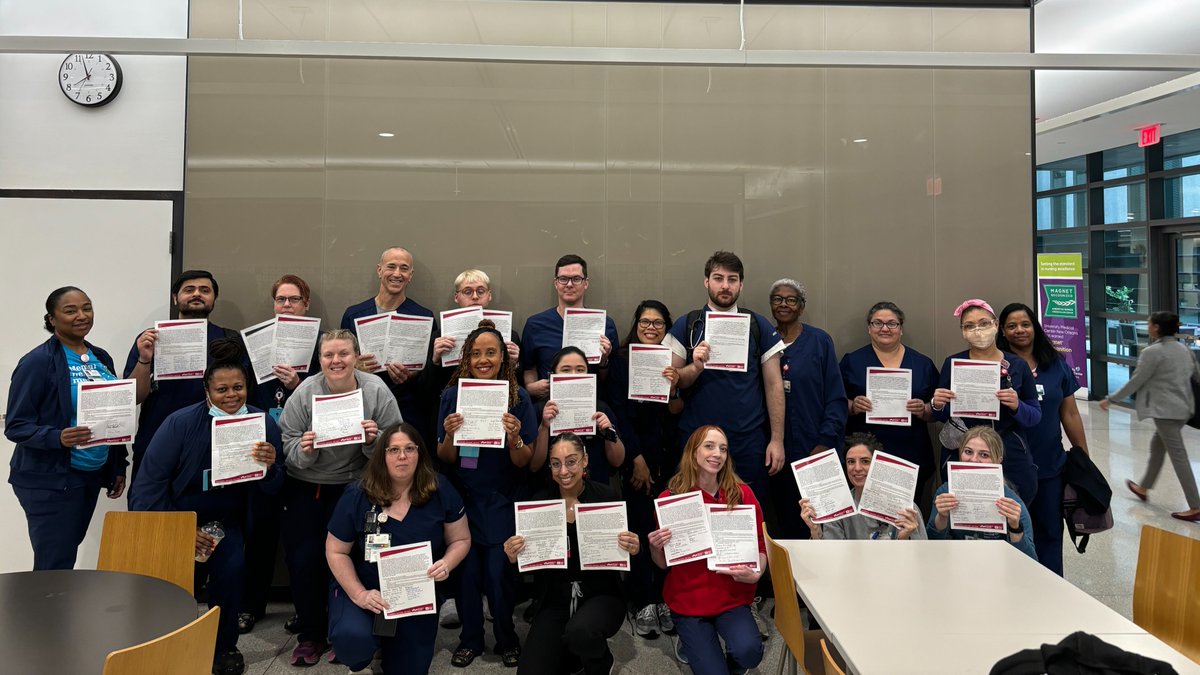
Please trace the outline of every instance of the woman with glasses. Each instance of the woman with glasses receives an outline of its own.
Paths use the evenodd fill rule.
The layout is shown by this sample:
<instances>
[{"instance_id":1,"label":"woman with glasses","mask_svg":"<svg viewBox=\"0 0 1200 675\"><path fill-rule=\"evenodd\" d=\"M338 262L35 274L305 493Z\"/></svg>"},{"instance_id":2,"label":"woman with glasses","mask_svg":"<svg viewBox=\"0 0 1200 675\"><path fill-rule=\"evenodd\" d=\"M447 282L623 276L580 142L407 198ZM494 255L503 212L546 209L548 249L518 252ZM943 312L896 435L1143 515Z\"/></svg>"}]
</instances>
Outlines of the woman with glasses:
<instances>
[{"instance_id":1,"label":"woman with glasses","mask_svg":"<svg viewBox=\"0 0 1200 675\"><path fill-rule=\"evenodd\" d=\"M586 675L611 675L615 664L607 641L623 626L625 615L625 602L619 571L581 570L579 541L575 524L577 507L593 503L622 501L618 490L586 478L589 460L581 437L571 433L563 433L555 438L549 450L548 464L553 484L533 496L534 500L565 500L568 541L568 569L531 572L534 584L530 626L518 668L518 675L555 675L580 672ZM638 535L625 530L616 536L616 546L633 557L641 550ZM524 537L513 535L504 544L504 551L510 563L515 563L525 547Z\"/></svg>"},{"instance_id":2,"label":"woman with glasses","mask_svg":"<svg viewBox=\"0 0 1200 675\"><path fill-rule=\"evenodd\" d=\"M969 349L947 356L942 367L938 386L931 399L931 406L935 419L945 423L940 434L940 440L943 447L942 462L949 460L961 445L963 435L969 428L981 425L992 426L1004 443L1003 463L1005 478L1013 485L1024 503L1031 503L1037 492L1037 468L1033 462L1026 433L1041 421L1041 409L1032 372L1024 360L997 347L996 340L998 328L995 312L988 303L980 299L968 299L955 309L954 316L958 317L963 337ZM956 396L951 389L952 359L998 362L1000 369L1000 387L994 395L999 402L999 419L992 420L970 417L951 416L950 403Z\"/></svg>"},{"instance_id":3,"label":"woman with glasses","mask_svg":"<svg viewBox=\"0 0 1200 675\"><path fill-rule=\"evenodd\" d=\"M866 321L869 344L843 356L840 363L841 374L848 400L849 414L846 433L870 432L878 440L884 452L909 460L919 466L916 494L919 502L936 463L927 425L934 418L928 403L938 383L938 371L931 359L903 343L905 314L895 303L884 301L871 306ZM897 426L866 423L866 416L872 409L872 404L866 393L867 368L905 369L911 371L912 393L906 405L911 421L910 426Z\"/></svg>"},{"instance_id":4,"label":"woman with glasses","mask_svg":"<svg viewBox=\"0 0 1200 675\"><path fill-rule=\"evenodd\" d=\"M670 382L670 391L666 401L629 400L629 352L641 345L660 345L672 323L668 307L656 300L644 300L637 306L627 339L613 356L608 382L610 393L608 398L622 426L630 432L625 440L626 456L623 485L629 512L630 526L636 532L644 534L657 528L653 498L664 490L671 473L678 464L678 416L684 404L678 393L678 371L669 365L661 375ZM635 631L642 638L653 639L660 633L675 634L669 610L662 599L662 574L650 559L648 550L642 550L633 558L630 577Z\"/></svg>"},{"instance_id":5,"label":"woman with glasses","mask_svg":"<svg viewBox=\"0 0 1200 675\"><path fill-rule=\"evenodd\" d=\"M380 592L378 565L367 554L367 539L371 536L372 548L429 542L434 563L425 571L428 578L441 584L465 557L472 541L462 500L447 479L435 472L432 459L416 429L407 423L383 428L360 481L351 484L343 493L329 521L325 552L335 583L330 592L330 637L340 661L353 671L368 670L376 651L381 651L383 672L389 675L428 673L434 652L438 616L432 614L396 618L384 633L394 632L390 637L380 637L374 629L377 617L390 607Z\"/></svg>"},{"instance_id":6,"label":"woman with glasses","mask_svg":"<svg viewBox=\"0 0 1200 675\"><path fill-rule=\"evenodd\" d=\"M592 416L597 433L585 435L584 441L585 449L590 459L589 478L601 483L608 483L611 474L623 465L626 454L625 447L615 425L617 419L609 406L598 396L596 411ZM541 472L547 461L550 444L550 426L559 413L558 403L553 400L548 400L543 403L538 416L541 420L528 470L533 473ZM570 346L560 349L551 361L551 373L564 375L588 373L588 367L584 353L577 347Z\"/></svg>"},{"instance_id":7,"label":"woman with glasses","mask_svg":"<svg viewBox=\"0 0 1200 675\"><path fill-rule=\"evenodd\" d=\"M462 360L442 394L439 407L437 456L451 480L463 497L471 532L471 545L461 569L455 602L462 625L458 646L452 656L451 665L464 668L484 652L484 621L482 598L486 595L493 618L495 649L506 667L516 667L520 656L520 647L513 621L515 582L503 548L504 542L516 532L513 503L523 497L526 474L524 470L530 463L537 424L534 410L527 392L518 386L514 367L506 352L503 338L490 320L485 319L465 340ZM504 447L457 446L454 439L466 420L457 412L458 386L461 379L499 380L508 383L508 409L503 415Z\"/></svg>"},{"instance_id":8,"label":"woman with glasses","mask_svg":"<svg viewBox=\"0 0 1200 675\"><path fill-rule=\"evenodd\" d=\"M806 305L806 289L795 280L785 278L774 282L769 295L770 306L778 334L785 346L780 362L786 407L786 421L784 441L785 465L818 452L837 447L844 436L847 414L846 394L839 369L834 344L827 332L801 321ZM770 478L771 503L778 518L772 518L772 532L781 538L808 538L809 530L798 518L781 516L793 513L800 496L791 470L779 471Z\"/></svg>"}]
</instances>

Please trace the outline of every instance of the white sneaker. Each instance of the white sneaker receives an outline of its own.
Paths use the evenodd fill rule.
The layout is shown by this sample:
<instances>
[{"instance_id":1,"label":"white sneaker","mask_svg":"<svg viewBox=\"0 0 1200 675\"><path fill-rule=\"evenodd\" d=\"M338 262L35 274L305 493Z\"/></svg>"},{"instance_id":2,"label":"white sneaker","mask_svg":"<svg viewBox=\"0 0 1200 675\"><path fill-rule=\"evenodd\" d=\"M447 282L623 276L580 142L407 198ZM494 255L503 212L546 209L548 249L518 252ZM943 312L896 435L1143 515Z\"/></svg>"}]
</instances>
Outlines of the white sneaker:
<instances>
[{"instance_id":1,"label":"white sneaker","mask_svg":"<svg viewBox=\"0 0 1200 675\"><path fill-rule=\"evenodd\" d=\"M762 597L755 597L754 601L750 606L751 613L762 640L766 641L770 635L769 625L762 616L759 609L764 603Z\"/></svg>"},{"instance_id":2,"label":"white sneaker","mask_svg":"<svg viewBox=\"0 0 1200 675\"><path fill-rule=\"evenodd\" d=\"M636 634L641 637L647 639L653 639L658 636L659 622L655 604L651 604L644 607L636 613L633 623Z\"/></svg>"},{"instance_id":3,"label":"white sneaker","mask_svg":"<svg viewBox=\"0 0 1200 675\"><path fill-rule=\"evenodd\" d=\"M442 605L439 611L439 623L441 627L450 629L461 627L461 622L454 599L447 599Z\"/></svg>"},{"instance_id":4,"label":"white sneaker","mask_svg":"<svg viewBox=\"0 0 1200 675\"><path fill-rule=\"evenodd\" d=\"M661 632L667 635L674 635L676 631L675 625L669 607L664 603L659 603L656 609L658 622Z\"/></svg>"}]
</instances>

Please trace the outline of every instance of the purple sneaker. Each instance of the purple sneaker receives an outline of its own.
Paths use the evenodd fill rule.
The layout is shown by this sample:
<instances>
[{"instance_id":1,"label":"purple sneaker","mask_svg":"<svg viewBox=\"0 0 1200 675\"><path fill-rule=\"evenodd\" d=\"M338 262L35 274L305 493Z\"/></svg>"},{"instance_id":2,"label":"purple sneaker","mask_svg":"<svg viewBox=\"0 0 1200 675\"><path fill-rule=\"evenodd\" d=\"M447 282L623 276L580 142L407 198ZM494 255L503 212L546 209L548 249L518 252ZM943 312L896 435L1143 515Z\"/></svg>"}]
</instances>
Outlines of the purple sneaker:
<instances>
[{"instance_id":1,"label":"purple sneaker","mask_svg":"<svg viewBox=\"0 0 1200 675\"><path fill-rule=\"evenodd\" d=\"M309 641L300 641L293 651L291 657L291 665L299 667L307 667L319 664L322 654L328 650L328 646L325 642Z\"/></svg>"}]
</instances>

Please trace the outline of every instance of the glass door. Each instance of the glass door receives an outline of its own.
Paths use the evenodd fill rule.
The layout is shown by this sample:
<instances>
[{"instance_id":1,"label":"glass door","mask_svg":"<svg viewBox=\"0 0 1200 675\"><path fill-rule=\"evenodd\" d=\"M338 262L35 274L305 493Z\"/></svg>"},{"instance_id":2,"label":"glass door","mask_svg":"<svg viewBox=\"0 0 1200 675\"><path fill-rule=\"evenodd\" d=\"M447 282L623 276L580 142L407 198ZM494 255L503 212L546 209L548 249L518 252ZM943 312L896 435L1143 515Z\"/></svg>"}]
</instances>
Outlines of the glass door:
<instances>
[{"instance_id":1,"label":"glass door","mask_svg":"<svg viewBox=\"0 0 1200 675\"><path fill-rule=\"evenodd\" d=\"M1200 329L1200 232L1187 232L1173 235L1174 301L1173 305L1180 318L1181 325L1179 333L1180 339L1194 349L1200 347L1197 343L1197 333Z\"/></svg>"}]
</instances>

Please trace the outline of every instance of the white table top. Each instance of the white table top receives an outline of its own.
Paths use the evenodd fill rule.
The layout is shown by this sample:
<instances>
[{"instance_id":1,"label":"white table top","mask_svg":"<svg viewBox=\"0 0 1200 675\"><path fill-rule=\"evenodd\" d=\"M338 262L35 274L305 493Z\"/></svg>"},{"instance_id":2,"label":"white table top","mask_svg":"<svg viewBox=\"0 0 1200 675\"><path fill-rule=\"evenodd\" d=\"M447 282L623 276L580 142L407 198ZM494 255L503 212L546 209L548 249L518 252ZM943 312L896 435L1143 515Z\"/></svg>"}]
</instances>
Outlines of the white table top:
<instances>
[{"instance_id":1,"label":"white table top","mask_svg":"<svg viewBox=\"0 0 1200 675\"><path fill-rule=\"evenodd\" d=\"M992 664L1021 650L1039 647L1043 644L1057 644L1070 633L1057 633L1043 635L1003 634L954 636L948 640L954 643L954 649L945 649L937 662L938 673L986 673ZM1171 664L1180 675L1200 675L1200 666L1189 659L1151 634L1108 634L1097 636L1106 642L1122 649ZM931 672L920 668L890 668L888 672L903 673Z\"/></svg>"},{"instance_id":2,"label":"white table top","mask_svg":"<svg viewBox=\"0 0 1200 675\"><path fill-rule=\"evenodd\" d=\"M1054 574L1006 543L1001 541L779 541L789 551L793 575L802 598L848 662L851 672L861 675L916 673L986 673L998 659L1022 649L1058 640L1080 629L1120 646L1115 636L1136 636L1127 640L1152 645L1161 660L1187 665L1190 661L1105 605Z\"/></svg>"}]
</instances>

